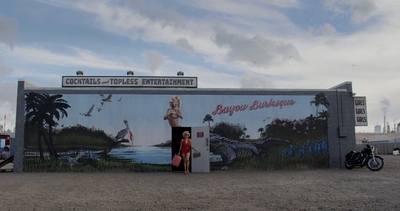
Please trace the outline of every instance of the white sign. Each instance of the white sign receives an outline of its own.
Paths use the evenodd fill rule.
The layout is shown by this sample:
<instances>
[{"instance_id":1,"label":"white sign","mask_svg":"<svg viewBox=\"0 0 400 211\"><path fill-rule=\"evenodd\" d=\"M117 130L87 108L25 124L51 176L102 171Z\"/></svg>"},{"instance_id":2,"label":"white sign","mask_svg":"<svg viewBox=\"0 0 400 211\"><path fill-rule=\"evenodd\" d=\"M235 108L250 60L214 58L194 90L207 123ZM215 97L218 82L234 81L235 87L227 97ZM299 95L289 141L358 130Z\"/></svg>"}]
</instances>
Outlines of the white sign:
<instances>
[{"instance_id":1,"label":"white sign","mask_svg":"<svg viewBox=\"0 0 400 211\"><path fill-rule=\"evenodd\" d=\"M197 77L186 77L182 76L172 77L156 77L134 76L62 76L62 87L165 87L188 88L197 88Z\"/></svg>"},{"instance_id":2,"label":"white sign","mask_svg":"<svg viewBox=\"0 0 400 211\"><path fill-rule=\"evenodd\" d=\"M367 112L366 97L354 97L355 118L355 126L368 126Z\"/></svg>"}]
</instances>

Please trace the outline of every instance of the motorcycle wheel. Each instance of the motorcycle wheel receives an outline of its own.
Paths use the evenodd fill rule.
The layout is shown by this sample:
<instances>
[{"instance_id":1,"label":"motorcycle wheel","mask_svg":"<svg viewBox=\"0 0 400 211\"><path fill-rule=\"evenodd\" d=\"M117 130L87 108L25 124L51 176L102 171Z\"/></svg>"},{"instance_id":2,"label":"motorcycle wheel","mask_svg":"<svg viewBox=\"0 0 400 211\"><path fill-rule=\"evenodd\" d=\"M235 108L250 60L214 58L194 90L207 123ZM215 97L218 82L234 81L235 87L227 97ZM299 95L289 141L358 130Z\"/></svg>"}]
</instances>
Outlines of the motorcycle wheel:
<instances>
[{"instance_id":1,"label":"motorcycle wheel","mask_svg":"<svg viewBox=\"0 0 400 211\"><path fill-rule=\"evenodd\" d=\"M345 168L350 170L354 168L354 165L352 164L350 164L350 162L346 160L345 161Z\"/></svg>"},{"instance_id":2,"label":"motorcycle wheel","mask_svg":"<svg viewBox=\"0 0 400 211\"><path fill-rule=\"evenodd\" d=\"M382 169L384 165L384 163L383 159L379 157L375 157L375 163L373 158L369 159L367 163L367 167L372 171L378 171Z\"/></svg>"}]
</instances>

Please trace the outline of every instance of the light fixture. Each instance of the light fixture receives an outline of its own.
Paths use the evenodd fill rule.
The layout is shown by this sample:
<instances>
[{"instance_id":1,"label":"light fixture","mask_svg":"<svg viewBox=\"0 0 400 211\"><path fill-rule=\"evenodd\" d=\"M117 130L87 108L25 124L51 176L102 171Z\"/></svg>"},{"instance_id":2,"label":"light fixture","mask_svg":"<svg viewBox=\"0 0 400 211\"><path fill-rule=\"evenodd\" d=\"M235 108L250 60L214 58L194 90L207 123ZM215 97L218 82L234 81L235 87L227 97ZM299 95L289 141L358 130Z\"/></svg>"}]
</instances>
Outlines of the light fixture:
<instances>
[{"instance_id":1,"label":"light fixture","mask_svg":"<svg viewBox=\"0 0 400 211\"><path fill-rule=\"evenodd\" d=\"M180 71L178 73L177 71L177 76L184 76L184 72Z\"/></svg>"},{"instance_id":2,"label":"light fixture","mask_svg":"<svg viewBox=\"0 0 400 211\"><path fill-rule=\"evenodd\" d=\"M76 72L76 75L84 75L83 71L80 70Z\"/></svg>"},{"instance_id":3,"label":"light fixture","mask_svg":"<svg viewBox=\"0 0 400 211\"><path fill-rule=\"evenodd\" d=\"M133 76L134 74L134 72L130 70L128 71L127 72L128 77L129 75Z\"/></svg>"}]
</instances>

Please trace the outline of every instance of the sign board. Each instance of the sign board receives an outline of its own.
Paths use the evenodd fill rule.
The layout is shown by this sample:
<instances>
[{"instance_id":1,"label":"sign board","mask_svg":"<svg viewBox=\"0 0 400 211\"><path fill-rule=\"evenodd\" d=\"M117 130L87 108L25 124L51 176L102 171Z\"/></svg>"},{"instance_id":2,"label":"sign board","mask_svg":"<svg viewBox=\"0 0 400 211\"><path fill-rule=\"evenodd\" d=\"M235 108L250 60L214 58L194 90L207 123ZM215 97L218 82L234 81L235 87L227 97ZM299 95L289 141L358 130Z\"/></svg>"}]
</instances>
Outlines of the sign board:
<instances>
[{"instance_id":1,"label":"sign board","mask_svg":"<svg viewBox=\"0 0 400 211\"><path fill-rule=\"evenodd\" d=\"M146 76L62 76L62 87L153 87L186 88L197 88L197 77L186 77L182 76L170 77L158 77L154 76L152 77Z\"/></svg>"},{"instance_id":2,"label":"sign board","mask_svg":"<svg viewBox=\"0 0 400 211\"><path fill-rule=\"evenodd\" d=\"M368 126L367 112L366 97L354 97L354 101L355 117L355 126Z\"/></svg>"}]
</instances>

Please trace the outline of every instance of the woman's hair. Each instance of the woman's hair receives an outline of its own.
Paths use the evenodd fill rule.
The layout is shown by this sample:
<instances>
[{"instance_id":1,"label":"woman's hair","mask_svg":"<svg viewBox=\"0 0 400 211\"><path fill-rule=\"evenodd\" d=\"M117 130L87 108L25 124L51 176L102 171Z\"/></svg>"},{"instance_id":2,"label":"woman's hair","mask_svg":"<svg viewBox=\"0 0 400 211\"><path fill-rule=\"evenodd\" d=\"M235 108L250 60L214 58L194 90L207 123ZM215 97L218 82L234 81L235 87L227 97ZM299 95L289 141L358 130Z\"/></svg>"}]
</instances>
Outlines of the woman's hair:
<instances>
[{"instance_id":1,"label":"woman's hair","mask_svg":"<svg viewBox=\"0 0 400 211\"><path fill-rule=\"evenodd\" d=\"M175 97L172 97L169 101L170 106L172 107L173 101L176 99L178 102L179 108L181 105L181 101L179 97L177 96L173 96Z\"/></svg>"},{"instance_id":2,"label":"woman's hair","mask_svg":"<svg viewBox=\"0 0 400 211\"><path fill-rule=\"evenodd\" d=\"M190 135L189 131L184 131L182 135L184 137L185 137L186 133L189 137Z\"/></svg>"}]
</instances>

